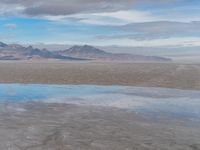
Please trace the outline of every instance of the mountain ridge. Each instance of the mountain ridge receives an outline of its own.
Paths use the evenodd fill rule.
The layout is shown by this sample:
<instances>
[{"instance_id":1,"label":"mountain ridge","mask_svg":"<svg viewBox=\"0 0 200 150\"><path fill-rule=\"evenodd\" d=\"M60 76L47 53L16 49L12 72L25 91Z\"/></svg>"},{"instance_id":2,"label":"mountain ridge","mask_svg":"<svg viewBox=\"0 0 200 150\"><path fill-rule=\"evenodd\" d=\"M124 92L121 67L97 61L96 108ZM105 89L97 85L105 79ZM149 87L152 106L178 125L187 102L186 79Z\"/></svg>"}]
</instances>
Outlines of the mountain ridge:
<instances>
[{"instance_id":1,"label":"mountain ridge","mask_svg":"<svg viewBox=\"0 0 200 150\"><path fill-rule=\"evenodd\" d=\"M78 58L74 58L60 55L56 53L48 51L49 50L43 49L34 48L31 46L26 47L16 44L11 44L9 45L1 44L2 42L0 44L0 60L23 60L40 59L52 59L69 60L82 60Z\"/></svg>"},{"instance_id":2,"label":"mountain ridge","mask_svg":"<svg viewBox=\"0 0 200 150\"><path fill-rule=\"evenodd\" d=\"M81 46L76 45L64 50L58 51L50 51L46 49L43 49L35 48L32 46L25 47L21 45L17 44L6 44L2 42L0 42L0 60L25 60L44 59L48 59L69 60L87 60L108 61L160 61L171 61L171 59L166 58L162 57L152 56L137 55L122 53L111 53L89 45L85 45Z\"/></svg>"},{"instance_id":3,"label":"mountain ridge","mask_svg":"<svg viewBox=\"0 0 200 150\"><path fill-rule=\"evenodd\" d=\"M62 51L58 51L58 54L66 56L74 57L78 58L89 59L101 60L114 61L171 61L171 59L163 57L153 56L136 55L127 53L113 53L107 52L89 45L78 46L76 45L77 46L73 46L70 48Z\"/></svg>"}]
</instances>

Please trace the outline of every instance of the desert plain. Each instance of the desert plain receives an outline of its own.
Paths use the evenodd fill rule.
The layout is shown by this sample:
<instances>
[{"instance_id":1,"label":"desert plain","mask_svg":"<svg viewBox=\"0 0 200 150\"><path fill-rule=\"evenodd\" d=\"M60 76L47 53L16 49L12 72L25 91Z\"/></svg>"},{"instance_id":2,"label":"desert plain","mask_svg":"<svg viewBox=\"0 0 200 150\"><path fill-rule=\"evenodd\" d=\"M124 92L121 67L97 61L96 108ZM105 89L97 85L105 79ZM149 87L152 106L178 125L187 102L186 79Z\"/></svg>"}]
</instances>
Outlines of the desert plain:
<instances>
[{"instance_id":1,"label":"desert plain","mask_svg":"<svg viewBox=\"0 0 200 150\"><path fill-rule=\"evenodd\" d=\"M136 112L116 108L108 107L85 106L69 104L55 103L30 102L26 103L0 103L0 149L17 150L200 150L200 129L199 122L194 122L182 119L173 119L160 113L159 117L148 117L148 115L137 114ZM118 62L114 63L85 62L43 61L32 62L18 61L5 61L0 63L0 83L23 83L27 84L31 83L50 84L76 84L115 85L170 88L186 90L200 90L200 65L196 64L155 63L122 63Z\"/></svg>"},{"instance_id":2,"label":"desert plain","mask_svg":"<svg viewBox=\"0 0 200 150\"><path fill-rule=\"evenodd\" d=\"M123 85L147 87L155 87L172 88L181 89L200 90L200 64L169 63L140 63L100 62L95 62L57 61L53 61L4 61L0 62L0 83L36 83L59 84L87 84L110 85Z\"/></svg>"}]
</instances>

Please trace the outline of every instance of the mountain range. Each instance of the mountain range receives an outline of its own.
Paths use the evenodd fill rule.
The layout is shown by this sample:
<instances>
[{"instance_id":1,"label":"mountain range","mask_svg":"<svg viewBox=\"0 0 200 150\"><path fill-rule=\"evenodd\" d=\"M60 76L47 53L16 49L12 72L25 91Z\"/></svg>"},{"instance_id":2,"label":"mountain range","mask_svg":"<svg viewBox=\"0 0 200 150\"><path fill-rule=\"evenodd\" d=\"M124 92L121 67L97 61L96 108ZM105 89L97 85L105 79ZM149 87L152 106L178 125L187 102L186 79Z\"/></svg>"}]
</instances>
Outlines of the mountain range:
<instances>
[{"instance_id":1,"label":"mountain range","mask_svg":"<svg viewBox=\"0 0 200 150\"><path fill-rule=\"evenodd\" d=\"M49 51L45 49L42 49L34 48L31 46L25 47L21 45L16 44L12 44L8 45L4 43L0 42L0 60L26 60L43 59L53 59L70 60L81 60L83 59L69 57L60 55L54 52Z\"/></svg>"},{"instance_id":2,"label":"mountain range","mask_svg":"<svg viewBox=\"0 0 200 150\"><path fill-rule=\"evenodd\" d=\"M88 45L78 46L72 46L72 47L65 50L59 51L48 51L47 49L43 49L35 48L31 46L26 47L18 44L6 44L2 42L0 42L0 60L27 60L44 59L48 59L69 60L88 60L109 61L158 61L160 62L171 61L170 59L162 57L152 56L135 55L131 54L121 53L116 54L108 52L106 52L103 50Z\"/></svg>"}]
</instances>

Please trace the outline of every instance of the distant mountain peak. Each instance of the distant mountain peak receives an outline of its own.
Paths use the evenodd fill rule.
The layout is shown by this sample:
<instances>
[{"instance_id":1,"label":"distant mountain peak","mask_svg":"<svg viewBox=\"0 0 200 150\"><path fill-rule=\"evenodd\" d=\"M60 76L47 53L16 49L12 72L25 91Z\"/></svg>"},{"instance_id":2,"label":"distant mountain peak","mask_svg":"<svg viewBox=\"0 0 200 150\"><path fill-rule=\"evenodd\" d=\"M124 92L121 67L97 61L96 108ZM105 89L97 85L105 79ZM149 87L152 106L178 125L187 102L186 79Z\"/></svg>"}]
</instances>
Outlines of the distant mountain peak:
<instances>
[{"instance_id":1,"label":"distant mountain peak","mask_svg":"<svg viewBox=\"0 0 200 150\"><path fill-rule=\"evenodd\" d=\"M123 53L117 54L105 52L105 51L89 45L78 46L76 45L66 50L58 52L61 55L73 57L85 59L98 60L102 61L100 60L115 61L170 61L169 59L161 57L151 56L136 55L130 54L125 54Z\"/></svg>"},{"instance_id":2,"label":"distant mountain peak","mask_svg":"<svg viewBox=\"0 0 200 150\"><path fill-rule=\"evenodd\" d=\"M8 45L2 42L0 42L0 47L4 47L8 46Z\"/></svg>"},{"instance_id":3,"label":"distant mountain peak","mask_svg":"<svg viewBox=\"0 0 200 150\"><path fill-rule=\"evenodd\" d=\"M26 48L29 49L33 49L33 46L30 45Z\"/></svg>"},{"instance_id":4,"label":"distant mountain peak","mask_svg":"<svg viewBox=\"0 0 200 150\"><path fill-rule=\"evenodd\" d=\"M89 45L85 45L81 46L76 45L74 46L73 46L70 48L64 51L69 54L78 54L76 55L80 54L81 55L85 54L90 55L96 54L103 55L108 53L104 51Z\"/></svg>"},{"instance_id":5,"label":"distant mountain peak","mask_svg":"<svg viewBox=\"0 0 200 150\"><path fill-rule=\"evenodd\" d=\"M80 47L87 48L93 48L91 49L95 48L96 50L96 48L90 45L84 44L86 45L84 45Z\"/></svg>"}]
</instances>

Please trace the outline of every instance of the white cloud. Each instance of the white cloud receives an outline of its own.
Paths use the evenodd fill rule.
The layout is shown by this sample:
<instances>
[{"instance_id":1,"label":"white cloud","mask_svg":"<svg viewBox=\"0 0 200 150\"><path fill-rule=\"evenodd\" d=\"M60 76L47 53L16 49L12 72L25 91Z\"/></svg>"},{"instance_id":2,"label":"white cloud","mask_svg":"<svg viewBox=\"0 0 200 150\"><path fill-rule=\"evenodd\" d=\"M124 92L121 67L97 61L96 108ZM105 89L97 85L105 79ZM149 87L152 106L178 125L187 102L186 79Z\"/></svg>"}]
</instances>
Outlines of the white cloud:
<instances>
[{"instance_id":1,"label":"white cloud","mask_svg":"<svg viewBox=\"0 0 200 150\"><path fill-rule=\"evenodd\" d=\"M133 10L129 10L125 11L124 9L124 11L108 12L101 13L97 13L93 14L93 15L105 17L110 17L122 20L128 22L126 23L137 22L145 22L158 20L159 18L154 16L149 12L141 11Z\"/></svg>"},{"instance_id":2,"label":"white cloud","mask_svg":"<svg viewBox=\"0 0 200 150\"><path fill-rule=\"evenodd\" d=\"M23 10L24 12L25 7L17 4L9 4L11 5L2 4L0 1L0 15L1 17L4 16L17 15L22 14Z\"/></svg>"},{"instance_id":3,"label":"white cloud","mask_svg":"<svg viewBox=\"0 0 200 150\"><path fill-rule=\"evenodd\" d=\"M94 13L84 13L68 15L49 16L43 16L43 18L54 21L58 21L65 22L71 20L76 21L87 24L101 25L105 25L116 26L124 25L135 22L143 22L154 21L160 19L155 16L154 16L149 12L133 10L129 10L127 11L120 11L112 12Z\"/></svg>"},{"instance_id":4,"label":"white cloud","mask_svg":"<svg viewBox=\"0 0 200 150\"><path fill-rule=\"evenodd\" d=\"M141 23L156 22L160 21L164 22L165 21L172 22L189 23L193 21L198 21L200 20L200 16L196 15L197 16L193 16L182 14L171 14L170 16L170 12L168 15L164 14L156 14L149 11L142 11L136 10L130 9L132 10L123 10L111 12L90 13L82 13L63 15L55 15L57 16L47 15L39 16L39 17L53 21L63 22L74 21L83 23L88 24L98 25L102 25L119 26L134 23Z\"/></svg>"},{"instance_id":5,"label":"white cloud","mask_svg":"<svg viewBox=\"0 0 200 150\"><path fill-rule=\"evenodd\" d=\"M127 21L117 19L105 17L101 17L93 15L89 16L88 17L81 20L79 20L79 22L87 24L97 25L110 26L117 26L126 25L127 23Z\"/></svg>"}]
</instances>

